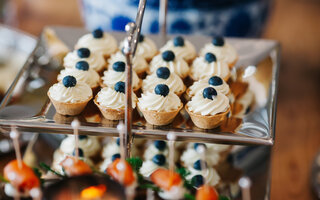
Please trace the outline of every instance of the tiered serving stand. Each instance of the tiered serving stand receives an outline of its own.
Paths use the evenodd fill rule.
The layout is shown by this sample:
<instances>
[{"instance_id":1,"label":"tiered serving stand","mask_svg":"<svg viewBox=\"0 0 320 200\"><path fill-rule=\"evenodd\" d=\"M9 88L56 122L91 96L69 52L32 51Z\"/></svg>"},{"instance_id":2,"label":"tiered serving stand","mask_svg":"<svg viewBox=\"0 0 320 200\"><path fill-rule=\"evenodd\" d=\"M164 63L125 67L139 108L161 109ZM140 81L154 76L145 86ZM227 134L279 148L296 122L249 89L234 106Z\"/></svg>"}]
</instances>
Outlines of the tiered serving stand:
<instances>
[{"instance_id":1,"label":"tiered serving stand","mask_svg":"<svg viewBox=\"0 0 320 200\"><path fill-rule=\"evenodd\" d=\"M127 156L130 156L131 145L135 138L156 139L166 140L167 132L173 132L177 137L177 141L215 143L241 145L250 145L239 148L240 150L233 154L233 164L243 170L245 175L250 176L253 184L251 192L256 199L268 197L269 173L270 146L273 145L275 136L276 106L280 53L280 46L276 41L261 39L247 39L227 38L226 40L235 46L239 54L239 60L235 67L245 70L259 72L258 63L267 57L271 57L273 62L272 69L272 75L268 81L267 96L262 99L263 104L255 106L250 113L241 120L230 118L224 125L219 128L208 130L199 129L193 125L186 112L182 111L172 124L165 126L154 126L147 124L139 114L133 111L131 105L132 58L135 52L142 22L146 0L140 0L136 22L129 23L126 27L127 34L115 32L111 33L119 42L126 37L124 52L127 60L126 103L125 123L126 127L125 131L127 148ZM63 116L56 113L47 96L47 92L50 86L54 84L59 70L59 65L50 58L46 50L45 39L41 37L32 53L7 92L0 106L0 130L5 134L9 132L12 125L22 132L29 132L59 134L72 134L73 130L70 124L74 117ZM94 105L89 103L85 111L78 118L81 122L79 129L79 134L99 136L119 136L116 128L117 122L103 119ZM65 27L51 27L56 32L58 37L72 49L78 38L88 32L84 29ZM171 37L166 35L166 24L167 0L162 0L160 7L160 35L153 35L147 36L154 40L161 47L167 39ZM211 41L209 37L203 36L184 36L194 44L198 50L206 43Z\"/></svg>"}]
</instances>

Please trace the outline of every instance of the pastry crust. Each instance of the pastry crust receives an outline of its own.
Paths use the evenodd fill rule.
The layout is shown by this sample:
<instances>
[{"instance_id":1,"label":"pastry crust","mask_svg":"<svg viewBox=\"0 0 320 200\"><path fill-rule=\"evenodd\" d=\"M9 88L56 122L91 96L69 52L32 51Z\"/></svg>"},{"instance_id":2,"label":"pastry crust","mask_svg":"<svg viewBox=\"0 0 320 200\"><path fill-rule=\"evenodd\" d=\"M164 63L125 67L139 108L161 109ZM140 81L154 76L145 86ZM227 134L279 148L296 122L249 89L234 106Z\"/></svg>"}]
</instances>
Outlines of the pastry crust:
<instances>
[{"instance_id":1,"label":"pastry crust","mask_svg":"<svg viewBox=\"0 0 320 200\"><path fill-rule=\"evenodd\" d=\"M94 102L99 109L101 113L104 117L105 118L109 120L120 120L124 119L125 115L125 110L124 108L118 109L114 109L106 107L100 105L98 101L97 103L97 95L94 100Z\"/></svg>"}]
</instances>

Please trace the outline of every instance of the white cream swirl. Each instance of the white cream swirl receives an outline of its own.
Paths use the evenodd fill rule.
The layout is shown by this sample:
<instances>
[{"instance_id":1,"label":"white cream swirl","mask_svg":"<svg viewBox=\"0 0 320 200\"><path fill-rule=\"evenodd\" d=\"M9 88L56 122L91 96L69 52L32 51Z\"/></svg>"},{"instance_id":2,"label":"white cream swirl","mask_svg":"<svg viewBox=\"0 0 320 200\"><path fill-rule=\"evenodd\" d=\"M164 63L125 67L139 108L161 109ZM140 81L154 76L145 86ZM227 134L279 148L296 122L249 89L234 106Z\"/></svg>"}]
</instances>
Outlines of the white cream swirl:
<instances>
[{"instance_id":1,"label":"white cream swirl","mask_svg":"<svg viewBox=\"0 0 320 200\"><path fill-rule=\"evenodd\" d=\"M162 167L163 166L160 166L156 164L151 160L146 160L145 162L144 160L142 167L140 169L141 176L142 175L145 177L149 177L153 172Z\"/></svg>"},{"instance_id":2,"label":"white cream swirl","mask_svg":"<svg viewBox=\"0 0 320 200\"><path fill-rule=\"evenodd\" d=\"M160 112L164 111L167 112L171 111L176 110L181 106L181 101L179 97L175 94L170 92L166 97L149 92L145 92L147 93L141 94L141 98L139 98L138 104L140 109L147 110L151 110Z\"/></svg>"},{"instance_id":3,"label":"white cream swirl","mask_svg":"<svg viewBox=\"0 0 320 200\"><path fill-rule=\"evenodd\" d=\"M238 57L238 55L236 49L231 45L227 43L224 44L224 46L215 46L211 43L207 44L200 50L200 54L203 58L205 55L205 54L209 52L214 54L216 57L218 61L223 61L229 64L229 65L236 61Z\"/></svg>"},{"instance_id":4,"label":"white cream swirl","mask_svg":"<svg viewBox=\"0 0 320 200\"><path fill-rule=\"evenodd\" d=\"M152 145L149 145L146 149L144 153L144 159L147 160L151 160L154 156L158 154L162 154L166 157L168 157L169 153L168 149L166 146L165 149L162 151L156 148L154 144L150 144Z\"/></svg>"},{"instance_id":5,"label":"white cream swirl","mask_svg":"<svg viewBox=\"0 0 320 200\"><path fill-rule=\"evenodd\" d=\"M193 144L192 147L187 148L183 153L180 159L184 164L186 167L193 166L193 165L196 161L201 159L201 155L193 148ZM207 161L208 166L213 166L217 165L220 159L220 155L217 153L206 150L208 151L205 157L206 163Z\"/></svg>"},{"instance_id":6,"label":"white cream swirl","mask_svg":"<svg viewBox=\"0 0 320 200\"><path fill-rule=\"evenodd\" d=\"M190 69L190 77L191 75L192 79L197 80L209 78L212 76L218 76L224 79L228 78L230 75L230 71L229 67L227 63L223 61L220 61L208 63L205 59L205 58L201 56L199 57L198 57L194 60L192 65Z\"/></svg>"},{"instance_id":7,"label":"white cream swirl","mask_svg":"<svg viewBox=\"0 0 320 200\"><path fill-rule=\"evenodd\" d=\"M104 146L102 152L102 157L104 158L108 158L112 157L112 155L119 153L120 153L120 149L118 144L117 144L116 140L111 141L113 142L108 143L105 145Z\"/></svg>"},{"instance_id":8,"label":"white cream swirl","mask_svg":"<svg viewBox=\"0 0 320 200\"><path fill-rule=\"evenodd\" d=\"M200 171L195 169L191 166L187 168L190 173L186 178L187 180L191 180L195 175L202 175L205 179L205 183L210 185L212 186L216 186L220 181L220 177L216 170L213 168L207 168Z\"/></svg>"},{"instance_id":9,"label":"white cream swirl","mask_svg":"<svg viewBox=\"0 0 320 200\"><path fill-rule=\"evenodd\" d=\"M77 69L78 68L66 68L63 70L61 70L59 75L58 76L58 81L60 81L66 76L71 75L69 76L73 76L78 80L76 81L81 81L86 83L87 84L92 88L99 86L100 77L98 73L95 71L91 69L90 69L86 71Z\"/></svg>"},{"instance_id":10,"label":"white cream swirl","mask_svg":"<svg viewBox=\"0 0 320 200\"><path fill-rule=\"evenodd\" d=\"M117 42L115 38L111 35L107 33L104 32L102 38L94 38L92 33L91 33L84 35L80 38L75 46L75 50L76 49L84 47L89 48L92 52L93 53L100 53L104 55L109 55L113 53L117 50Z\"/></svg>"},{"instance_id":11,"label":"white cream swirl","mask_svg":"<svg viewBox=\"0 0 320 200\"><path fill-rule=\"evenodd\" d=\"M135 56L133 59L132 63L133 65L133 69L137 74L144 72L148 69L149 65L148 64L144 58L140 56ZM112 54L110 58L108 60L108 67L109 71L111 69L112 71L112 65L116 62L121 61L126 63L126 59L124 55L123 55L121 51L119 51L114 54Z\"/></svg>"},{"instance_id":12,"label":"white cream swirl","mask_svg":"<svg viewBox=\"0 0 320 200\"><path fill-rule=\"evenodd\" d=\"M162 54L159 54L153 58L150 64L150 72L153 73L160 67L167 67L169 68L171 73L175 73L181 77L182 78L184 78L188 76L189 72L189 67L185 60L184 60L181 58L176 57L173 61L166 62L162 57Z\"/></svg>"},{"instance_id":13,"label":"white cream swirl","mask_svg":"<svg viewBox=\"0 0 320 200\"><path fill-rule=\"evenodd\" d=\"M57 83L50 87L48 92L51 98L57 101L61 102L70 103L74 103L87 101L92 98L92 90L86 83L82 82L79 81L74 87L65 87L62 82Z\"/></svg>"},{"instance_id":14,"label":"white cream swirl","mask_svg":"<svg viewBox=\"0 0 320 200\"><path fill-rule=\"evenodd\" d=\"M109 87L105 87L104 89L103 87L97 95L97 102L102 106L107 107L113 109L124 109L125 107L125 93L115 91L114 89ZM136 106L137 98L135 94L133 92L132 95L132 108L135 108Z\"/></svg>"},{"instance_id":15,"label":"white cream swirl","mask_svg":"<svg viewBox=\"0 0 320 200\"><path fill-rule=\"evenodd\" d=\"M96 53L90 52L90 56L87 58L80 58L77 54L77 50L72 51L74 52L69 52L64 58L64 67L69 68L74 68L77 62L81 61L85 61L89 63L90 69L92 69L96 71L100 71L103 70L106 65L105 59L104 58L101 53Z\"/></svg>"},{"instance_id":16,"label":"white cream swirl","mask_svg":"<svg viewBox=\"0 0 320 200\"><path fill-rule=\"evenodd\" d=\"M196 56L196 50L194 46L190 41L186 40L184 40L184 46L174 46L173 40L169 40L160 50L160 52L163 52L169 50L173 51L177 57L179 57L187 61L190 60L194 59Z\"/></svg>"},{"instance_id":17,"label":"white cream swirl","mask_svg":"<svg viewBox=\"0 0 320 200\"><path fill-rule=\"evenodd\" d=\"M126 82L126 73L124 72L119 72L112 70L109 69L109 70L104 71L104 75L102 78L104 86L105 85L109 87L113 88L116 83L120 81ZM139 89L139 86L140 80L138 76L135 71L133 71L132 76L132 83L133 89Z\"/></svg>"},{"instance_id":18,"label":"white cream swirl","mask_svg":"<svg viewBox=\"0 0 320 200\"><path fill-rule=\"evenodd\" d=\"M145 36L144 35L144 40L142 42L138 42L135 56L143 57L145 59L150 59L157 54L157 47L155 43L149 38ZM124 45L123 41L120 45L120 49L122 49Z\"/></svg>"},{"instance_id":19,"label":"white cream swirl","mask_svg":"<svg viewBox=\"0 0 320 200\"><path fill-rule=\"evenodd\" d=\"M213 98L213 100L205 98L204 98L202 94L200 93L194 96L187 104L189 110L196 114L200 114L205 116L208 115L212 116L226 111L230 106L228 97L218 92L217 91L218 95Z\"/></svg>"},{"instance_id":20,"label":"white cream swirl","mask_svg":"<svg viewBox=\"0 0 320 200\"><path fill-rule=\"evenodd\" d=\"M201 80L194 82L189 88L189 95L192 96L193 96L198 93L202 93L205 88L210 87L212 87L217 90L216 91L221 93L225 95L229 95L230 93L230 89L228 84L227 84L224 80L222 85L215 86L211 85L208 83L208 79L201 79Z\"/></svg>"},{"instance_id":21,"label":"white cream swirl","mask_svg":"<svg viewBox=\"0 0 320 200\"><path fill-rule=\"evenodd\" d=\"M156 85L161 84L165 84L169 87L170 91L175 92L173 93L179 94L183 93L185 89L185 86L182 80L179 76L174 73L171 73L169 77L166 79L158 78L155 72L152 74L147 76L146 79L143 80L142 87L143 92L149 91L152 92L156 86Z\"/></svg>"},{"instance_id":22,"label":"white cream swirl","mask_svg":"<svg viewBox=\"0 0 320 200\"><path fill-rule=\"evenodd\" d=\"M83 139L79 139L79 148L83 149L84 157L89 157L94 156L97 154L101 147L99 142L97 138L88 136L87 138ZM63 153L71 155L73 152L75 148L75 136L69 136L63 140L60 145L60 149Z\"/></svg>"},{"instance_id":23,"label":"white cream swirl","mask_svg":"<svg viewBox=\"0 0 320 200\"><path fill-rule=\"evenodd\" d=\"M170 189L171 190L163 190L158 193L161 198L167 200L179 200L184 199L184 195L186 192L186 190L183 185L183 181L182 180L180 184L176 186L172 186Z\"/></svg>"}]
</instances>

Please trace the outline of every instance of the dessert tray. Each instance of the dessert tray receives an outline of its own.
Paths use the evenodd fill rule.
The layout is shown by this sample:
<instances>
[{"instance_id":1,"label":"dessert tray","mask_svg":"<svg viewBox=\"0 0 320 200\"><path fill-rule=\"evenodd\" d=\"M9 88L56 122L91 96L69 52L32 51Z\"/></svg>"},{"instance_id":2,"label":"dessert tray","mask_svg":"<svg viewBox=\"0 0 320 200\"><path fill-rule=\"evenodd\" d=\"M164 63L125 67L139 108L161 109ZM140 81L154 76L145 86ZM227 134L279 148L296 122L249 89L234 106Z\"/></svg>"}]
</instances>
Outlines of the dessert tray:
<instances>
[{"instance_id":1,"label":"dessert tray","mask_svg":"<svg viewBox=\"0 0 320 200\"><path fill-rule=\"evenodd\" d=\"M235 69L243 71L243 76L249 77L254 77L258 74L263 76L266 67L259 67L259 63L269 57L273 62L267 67L271 73L267 74L262 79L266 87L261 88L258 79L253 78L256 82L252 81L248 83L254 94L255 98L255 104L251 108L250 112L241 119L230 117L218 128L209 130L199 129L193 124L185 110L181 111L172 124L165 126L154 126L149 124L141 117L137 111L133 111L132 124L132 132L133 138L145 138L165 140L168 132L175 132L178 141L190 141L241 144L249 144L272 145L274 141L274 134L276 114L276 106L279 66L279 45L276 41L261 39L247 39L227 38L226 40L237 49L239 56ZM61 68L54 61L50 60L43 37L40 37L37 45L27 61L12 84L0 106L0 126L3 131L8 131L11 126L16 126L20 131L72 134L73 130L70 124L74 117L70 116L64 116L56 113L47 96L47 92L50 86L56 82L56 78ZM118 134L116 127L119 121L111 121L103 118L93 102L90 102L83 113L77 117L81 122L81 127L78 129L80 134L103 136L117 136ZM49 27L54 30L59 38L72 50L74 45L79 37L88 32L82 28L64 27ZM201 36L185 36L185 38L193 43L198 51L205 44L211 41L211 37ZM120 42L126 37L126 33L112 32L111 34ZM161 38L156 35L147 35L155 41L159 48L163 45Z\"/></svg>"}]
</instances>

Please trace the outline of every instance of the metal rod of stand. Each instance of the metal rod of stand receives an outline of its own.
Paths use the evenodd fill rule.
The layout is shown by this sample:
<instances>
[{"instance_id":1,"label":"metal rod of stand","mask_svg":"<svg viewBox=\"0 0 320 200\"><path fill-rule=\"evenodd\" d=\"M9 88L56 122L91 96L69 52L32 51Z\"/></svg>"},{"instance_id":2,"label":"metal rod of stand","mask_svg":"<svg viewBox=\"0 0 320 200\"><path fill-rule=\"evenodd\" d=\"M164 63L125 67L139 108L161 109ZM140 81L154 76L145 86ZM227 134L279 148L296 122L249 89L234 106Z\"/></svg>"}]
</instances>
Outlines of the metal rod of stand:
<instances>
[{"instance_id":1,"label":"metal rod of stand","mask_svg":"<svg viewBox=\"0 0 320 200\"><path fill-rule=\"evenodd\" d=\"M168 4L168 0L160 0L160 4L159 17L159 27L161 39L162 45L164 45L167 39L167 16Z\"/></svg>"},{"instance_id":2,"label":"metal rod of stand","mask_svg":"<svg viewBox=\"0 0 320 200\"><path fill-rule=\"evenodd\" d=\"M138 43L138 39L140 35L142 23L147 0L140 0L137 14L136 19L136 29L134 33L134 37L132 43L132 47L131 52L132 50L132 56L134 57L136 49Z\"/></svg>"}]
</instances>

